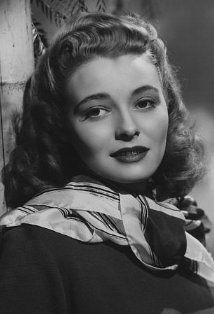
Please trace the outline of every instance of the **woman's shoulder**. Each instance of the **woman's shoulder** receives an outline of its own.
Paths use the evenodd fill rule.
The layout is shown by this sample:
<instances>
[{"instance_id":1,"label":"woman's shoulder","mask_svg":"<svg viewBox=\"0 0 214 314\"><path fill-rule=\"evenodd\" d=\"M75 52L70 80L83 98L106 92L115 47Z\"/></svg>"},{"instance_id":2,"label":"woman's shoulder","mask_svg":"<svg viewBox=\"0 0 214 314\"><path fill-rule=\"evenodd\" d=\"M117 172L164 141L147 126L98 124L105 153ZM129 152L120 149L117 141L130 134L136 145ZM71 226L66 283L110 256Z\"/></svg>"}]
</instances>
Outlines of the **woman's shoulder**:
<instances>
[{"instance_id":1,"label":"woman's shoulder","mask_svg":"<svg viewBox=\"0 0 214 314\"><path fill-rule=\"evenodd\" d=\"M63 256L67 255L70 263L70 267L72 267L73 260L73 256L81 250L80 243L67 236L39 226L24 223L14 227L3 227L0 233L0 267L12 268L25 267L32 267L32 265L42 267L45 269L54 268L60 269L67 262L63 260Z\"/></svg>"},{"instance_id":2,"label":"woman's shoulder","mask_svg":"<svg viewBox=\"0 0 214 314\"><path fill-rule=\"evenodd\" d=\"M9 267L13 265L17 267L19 265L26 265L32 261L36 262L37 260L36 256L41 253L44 249L44 243L46 236L46 234L43 229L36 226L29 225L25 224L21 224L21 225L13 227L1 227L0 239L1 264L4 263ZM40 259L41 264L42 259ZM47 256L47 250L46 253Z\"/></svg>"},{"instance_id":3,"label":"woman's shoulder","mask_svg":"<svg viewBox=\"0 0 214 314\"><path fill-rule=\"evenodd\" d=\"M32 307L35 313L67 313L67 305L64 299L63 279L60 274L59 264L56 261L54 255L48 247L48 242L55 242L55 234L47 236L47 231L40 227L23 224L22 225L8 228L2 228L0 235L0 313L4 314L11 313L32 313Z\"/></svg>"},{"instance_id":4,"label":"woman's shoulder","mask_svg":"<svg viewBox=\"0 0 214 314\"><path fill-rule=\"evenodd\" d=\"M1 251L7 248L13 251L24 253L31 249L35 252L36 249L46 248L48 245L51 249L51 245L57 245L58 242L62 243L68 239L68 237L64 235L40 226L35 225L26 223L21 224L16 226L10 227L1 226L0 235L0 247Z\"/></svg>"},{"instance_id":5,"label":"woman's shoulder","mask_svg":"<svg viewBox=\"0 0 214 314\"><path fill-rule=\"evenodd\" d=\"M2 227L0 233L0 266L4 264L8 267L28 266L32 264L37 264L49 267L52 263L53 264L60 269L69 263L69 268L72 268L72 265L76 263L74 256L86 256L88 248L92 248L91 245L76 240L63 234L37 225L23 223L13 227ZM67 260L63 259L66 254Z\"/></svg>"}]
</instances>

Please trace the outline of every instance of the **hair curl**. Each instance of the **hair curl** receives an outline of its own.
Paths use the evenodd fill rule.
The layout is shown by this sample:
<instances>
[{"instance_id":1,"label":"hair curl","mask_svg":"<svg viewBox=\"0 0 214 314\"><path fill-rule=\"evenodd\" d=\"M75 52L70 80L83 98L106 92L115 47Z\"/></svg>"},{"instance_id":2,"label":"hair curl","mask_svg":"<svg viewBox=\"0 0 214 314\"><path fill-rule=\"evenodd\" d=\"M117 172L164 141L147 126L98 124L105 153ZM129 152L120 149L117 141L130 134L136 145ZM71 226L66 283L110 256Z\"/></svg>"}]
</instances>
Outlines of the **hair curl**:
<instances>
[{"instance_id":1,"label":"hair curl","mask_svg":"<svg viewBox=\"0 0 214 314\"><path fill-rule=\"evenodd\" d=\"M73 147L68 133L66 96L65 85L70 75L82 64L98 56L104 56L112 58L127 54L140 54L147 53L158 70L163 87L164 94L168 105L169 123L167 143L164 157L157 171L153 176L153 184L157 191L157 195L159 199L182 196L188 193L198 179L202 177L204 171L203 162L203 147L200 141L196 137L190 124L187 111L181 99L179 86L174 73L168 61L164 44L151 24L133 15L118 17L108 14L90 13L77 16L67 23L41 58L32 77L27 82L24 94L22 117L15 122L16 128L16 147L12 152L8 163L3 170L3 182L5 186L5 197L7 205L13 208L21 205L36 194L49 187L60 187L67 183L73 175L82 172L82 165Z\"/></svg>"}]
</instances>

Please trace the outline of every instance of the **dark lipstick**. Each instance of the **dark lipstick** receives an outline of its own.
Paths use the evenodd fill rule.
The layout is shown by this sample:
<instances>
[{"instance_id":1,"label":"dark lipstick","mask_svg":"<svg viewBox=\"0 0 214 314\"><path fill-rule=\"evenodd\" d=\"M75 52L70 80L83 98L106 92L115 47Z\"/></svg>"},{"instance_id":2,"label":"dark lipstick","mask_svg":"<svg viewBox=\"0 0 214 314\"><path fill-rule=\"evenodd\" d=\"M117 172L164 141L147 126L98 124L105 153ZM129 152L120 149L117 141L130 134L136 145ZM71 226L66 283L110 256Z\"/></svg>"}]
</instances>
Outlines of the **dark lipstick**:
<instances>
[{"instance_id":1,"label":"dark lipstick","mask_svg":"<svg viewBox=\"0 0 214 314\"><path fill-rule=\"evenodd\" d=\"M149 150L149 148L142 146L136 146L128 148L123 148L109 155L114 158L115 158L120 161L128 163L135 162L136 162L144 158Z\"/></svg>"}]
</instances>

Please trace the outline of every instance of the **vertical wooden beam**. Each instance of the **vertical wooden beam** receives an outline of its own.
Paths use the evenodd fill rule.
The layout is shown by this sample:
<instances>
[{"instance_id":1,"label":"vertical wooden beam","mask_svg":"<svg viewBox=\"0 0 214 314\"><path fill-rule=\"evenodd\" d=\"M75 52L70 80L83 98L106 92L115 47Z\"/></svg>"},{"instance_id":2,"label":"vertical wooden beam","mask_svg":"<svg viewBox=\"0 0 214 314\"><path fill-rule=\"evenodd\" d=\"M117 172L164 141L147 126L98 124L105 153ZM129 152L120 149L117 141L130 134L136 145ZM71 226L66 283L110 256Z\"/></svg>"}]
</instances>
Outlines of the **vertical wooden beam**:
<instances>
[{"instance_id":1,"label":"vertical wooden beam","mask_svg":"<svg viewBox=\"0 0 214 314\"><path fill-rule=\"evenodd\" d=\"M34 66L33 47L31 25L31 17L30 0L1 0L0 3L0 98L1 122L0 157L0 168L8 161L8 157L13 145L12 130L10 120L11 114L13 110L21 110L24 84L32 72ZM0 214L5 210L3 196L3 185L0 183Z\"/></svg>"}]
</instances>

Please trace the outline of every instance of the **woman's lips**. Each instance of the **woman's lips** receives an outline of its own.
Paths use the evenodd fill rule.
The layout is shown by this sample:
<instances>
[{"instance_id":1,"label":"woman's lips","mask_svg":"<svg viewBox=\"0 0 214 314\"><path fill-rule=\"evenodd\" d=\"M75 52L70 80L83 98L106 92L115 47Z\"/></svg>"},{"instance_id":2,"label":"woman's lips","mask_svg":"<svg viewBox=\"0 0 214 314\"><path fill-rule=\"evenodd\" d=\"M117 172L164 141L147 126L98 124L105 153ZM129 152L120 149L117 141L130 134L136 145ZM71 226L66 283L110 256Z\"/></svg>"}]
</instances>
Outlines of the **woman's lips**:
<instances>
[{"instance_id":1,"label":"woman's lips","mask_svg":"<svg viewBox=\"0 0 214 314\"><path fill-rule=\"evenodd\" d=\"M136 162L144 158L149 150L149 148L142 146L137 146L129 148L124 148L117 151L109 155L114 158L115 158L120 161L127 163Z\"/></svg>"}]
</instances>

